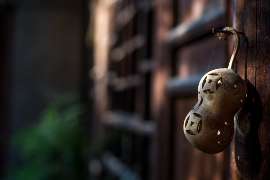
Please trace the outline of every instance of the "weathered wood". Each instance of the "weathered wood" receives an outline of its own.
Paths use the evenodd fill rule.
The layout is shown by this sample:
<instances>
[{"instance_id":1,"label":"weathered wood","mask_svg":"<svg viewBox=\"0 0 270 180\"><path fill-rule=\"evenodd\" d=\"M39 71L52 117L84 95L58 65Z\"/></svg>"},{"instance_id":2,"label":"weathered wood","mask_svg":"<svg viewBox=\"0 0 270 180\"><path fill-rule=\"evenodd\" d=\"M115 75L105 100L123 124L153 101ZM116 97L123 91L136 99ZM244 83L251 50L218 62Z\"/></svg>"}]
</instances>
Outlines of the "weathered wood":
<instances>
[{"instance_id":1,"label":"weathered wood","mask_svg":"<svg viewBox=\"0 0 270 180\"><path fill-rule=\"evenodd\" d=\"M143 121L144 124L150 124L154 127L154 131L151 136L136 137L134 146L136 147L132 149L136 152L134 156L134 160L138 161L138 166L140 166L140 174L142 178L146 180L150 180L153 175L152 168L153 159L152 156L152 144L153 138L156 132L156 122L152 121L152 118L150 112L151 86L151 77L154 66L152 55L152 50L153 36L152 34L154 26L152 14L153 11L152 6L152 0L145 0L143 1L134 1L137 7L138 11L136 18L136 34L141 35L145 38L145 44L143 48L141 48L135 53L136 73L140 74L143 80L141 85L136 89L135 111L141 118L148 121Z\"/></svg>"},{"instance_id":2,"label":"weathered wood","mask_svg":"<svg viewBox=\"0 0 270 180\"><path fill-rule=\"evenodd\" d=\"M173 124L171 130L173 134L174 150L172 150L173 156L173 180L184 179L227 179L228 173L226 170L229 158L228 154L223 152L216 155L208 155L191 146L184 137L182 129L184 120L187 114L195 104L197 99L197 83L193 84L193 88L195 91L189 93L186 87L190 86L189 82L181 80L197 77L197 82L202 77L201 75L212 69L224 67L226 63L226 44L222 41L220 41L211 33L212 27L219 27L209 22L205 21L206 24L201 24L202 27L198 26L194 29L198 31L202 30L206 32L196 37L196 33L192 35L184 34L182 38L186 38L186 35L188 39L183 39L183 43L172 45L171 47L175 48L180 47L175 53L175 58L172 60L175 73L173 77L177 77L180 79L175 79L167 84L167 91L168 90L176 90L172 93L173 106L171 106L173 119L168 119ZM185 12L180 18L182 23L178 26L185 24L192 24L206 15L210 12L219 10L224 11L220 1L196 1L180 0L180 13ZM218 23L224 27L225 22L225 14ZM207 11L196 11L198 6L203 9L207 9ZM204 27L208 27L208 29L204 29ZM175 94L179 91L179 95ZM185 88L182 91L181 87ZM187 33L191 33L188 30ZM170 89L169 87L174 87Z\"/></svg>"},{"instance_id":3,"label":"weathered wood","mask_svg":"<svg viewBox=\"0 0 270 180\"><path fill-rule=\"evenodd\" d=\"M93 51L94 57L94 64L93 68L94 76L94 85L93 89L94 97L93 95L94 101L94 117L95 121L92 125L92 134L96 135L102 132L102 127L100 121L102 118L102 116L108 107L108 91L107 93L108 79L105 77L108 77L110 42L110 36L112 29L113 23L112 25L112 20L114 12L115 6L114 2L106 0L101 0L97 1L93 1L93 18L94 16L93 23L94 26L93 30L94 36L93 40L94 52Z\"/></svg>"},{"instance_id":4,"label":"weathered wood","mask_svg":"<svg viewBox=\"0 0 270 180\"><path fill-rule=\"evenodd\" d=\"M156 130L156 126L154 122L152 121L145 121L136 115L128 114L130 113L116 112L108 112L104 115L104 119L102 121L103 125L107 126L108 127L126 131L134 133L140 135L152 136L154 135Z\"/></svg>"},{"instance_id":5,"label":"weathered wood","mask_svg":"<svg viewBox=\"0 0 270 180\"><path fill-rule=\"evenodd\" d=\"M105 168L106 169L113 175L117 177L122 180L139 180L141 179L139 175L124 164L117 158L113 155L109 153L105 153L102 157L102 159L101 160Z\"/></svg>"},{"instance_id":6,"label":"weathered wood","mask_svg":"<svg viewBox=\"0 0 270 180\"><path fill-rule=\"evenodd\" d=\"M164 0L156 0L155 22L156 26L155 31L155 37L154 58L156 65L156 67L153 73L153 84L152 101L152 105L151 109L154 119L157 123L157 133L155 141L155 146L156 152L152 152L156 154L154 166L155 172L153 180L171 180L173 175L173 165L172 158L173 160L171 132L170 102L166 94L166 83L169 77L171 72L170 65L170 52L164 44L165 39L166 35L172 26L173 22L172 1Z\"/></svg>"},{"instance_id":7,"label":"weathered wood","mask_svg":"<svg viewBox=\"0 0 270 180\"><path fill-rule=\"evenodd\" d=\"M168 93L170 97L182 97L180 98L195 96L197 93L197 87L202 76L203 75L196 75L185 79L176 78L169 80L166 86L167 86L167 93Z\"/></svg>"},{"instance_id":8,"label":"weathered wood","mask_svg":"<svg viewBox=\"0 0 270 180\"><path fill-rule=\"evenodd\" d=\"M270 58L269 54L270 50L270 25L269 21L270 9L270 0L257 0L253 1L243 0L234 0L232 4L232 19L233 25L237 30L242 32L246 35L249 44L248 49L245 49L245 42L242 43L242 48L238 57L238 64L237 69L243 78L247 73L247 78L256 89L261 99L262 108L259 109L262 111L261 118L253 119L259 125L251 128L257 128L257 130L253 130L254 134L247 139L237 136L235 142L234 147L232 150L232 173L233 179L253 179L264 180L270 178L270 135L269 137L270 119L269 113L270 105L270 75L269 77L270 69ZM248 141L253 141L253 145L248 145ZM259 151L255 150L259 149Z\"/></svg>"},{"instance_id":9,"label":"weathered wood","mask_svg":"<svg viewBox=\"0 0 270 180\"><path fill-rule=\"evenodd\" d=\"M145 40L143 36L139 35L132 38L133 39L128 40L125 42L119 47L117 47L112 50L111 51L111 60L115 62L118 62L124 60L128 56L135 52L137 50L141 48L145 45Z\"/></svg>"},{"instance_id":10,"label":"weathered wood","mask_svg":"<svg viewBox=\"0 0 270 180\"><path fill-rule=\"evenodd\" d=\"M132 21L136 14L137 13L135 8L134 5L130 5L124 9L119 13L116 15L115 24L116 22L116 27L117 29L121 29L125 27L126 25Z\"/></svg>"},{"instance_id":11,"label":"weathered wood","mask_svg":"<svg viewBox=\"0 0 270 180\"><path fill-rule=\"evenodd\" d=\"M207 13L200 18L196 20L193 22L188 21L181 24L175 28L168 32L167 36L165 40L166 43L171 46L175 46L179 47L195 40L199 40L200 38L205 37L212 34L211 29L213 28L217 28L223 26L224 26L224 22L225 16L224 18L225 13L223 9L219 9L212 10Z\"/></svg>"},{"instance_id":12,"label":"weathered wood","mask_svg":"<svg viewBox=\"0 0 270 180\"><path fill-rule=\"evenodd\" d=\"M113 90L118 92L126 90L133 88L135 88L142 84L143 80L139 75L134 75L132 76L128 76L121 78L119 77L115 77L109 78L108 84Z\"/></svg>"},{"instance_id":13,"label":"weathered wood","mask_svg":"<svg viewBox=\"0 0 270 180\"><path fill-rule=\"evenodd\" d=\"M143 60L145 61L141 61L138 66L138 72L144 74L152 72L156 66L155 64L156 63L151 60Z\"/></svg>"}]
</instances>

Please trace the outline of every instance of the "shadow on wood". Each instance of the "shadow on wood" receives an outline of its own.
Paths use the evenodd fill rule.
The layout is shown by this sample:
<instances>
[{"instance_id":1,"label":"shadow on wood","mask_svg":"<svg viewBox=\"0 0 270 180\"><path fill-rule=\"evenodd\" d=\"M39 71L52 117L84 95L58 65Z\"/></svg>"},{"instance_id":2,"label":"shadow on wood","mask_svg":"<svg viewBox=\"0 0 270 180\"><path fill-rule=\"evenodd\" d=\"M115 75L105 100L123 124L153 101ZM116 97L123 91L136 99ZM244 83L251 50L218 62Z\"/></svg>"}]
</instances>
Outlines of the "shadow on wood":
<instances>
[{"instance_id":1,"label":"shadow on wood","mask_svg":"<svg viewBox=\"0 0 270 180\"><path fill-rule=\"evenodd\" d=\"M236 116L236 123L235 146L235 160L240 176L245 179L256 178L260 171L262 157L258 131L262 117L262 103L259 95L255 87L247 80L247 85L248 89L247 98L246 102L241 110Z\"/></svg>"}]
</instances>

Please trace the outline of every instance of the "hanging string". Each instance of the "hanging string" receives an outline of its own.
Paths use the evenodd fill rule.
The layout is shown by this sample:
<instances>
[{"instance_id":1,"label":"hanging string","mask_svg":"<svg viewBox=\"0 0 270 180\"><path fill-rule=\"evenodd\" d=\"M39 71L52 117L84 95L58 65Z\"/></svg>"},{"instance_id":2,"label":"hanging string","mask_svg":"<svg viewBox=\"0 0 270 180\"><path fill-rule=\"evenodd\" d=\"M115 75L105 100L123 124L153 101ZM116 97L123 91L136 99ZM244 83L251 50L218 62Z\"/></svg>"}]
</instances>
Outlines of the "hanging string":
<instances>
[{"instance_id":1,"label":"hanging string","mask_svg":"<svg viewBox=\"0 0 270 180\"><path fill-rule=\"evenodd\" d=\"M233 51L229 62L228 69L232 69L233 64L236 57L238 53L239 49L240 41L239 34L234 28L230 27L225 27L221 30L217 30L213 29L213 33L216 33L219 38L222 39L223 39L225 34L229 33L233 35L235 39L235 41Z\"/></svg>"}]
</instances>

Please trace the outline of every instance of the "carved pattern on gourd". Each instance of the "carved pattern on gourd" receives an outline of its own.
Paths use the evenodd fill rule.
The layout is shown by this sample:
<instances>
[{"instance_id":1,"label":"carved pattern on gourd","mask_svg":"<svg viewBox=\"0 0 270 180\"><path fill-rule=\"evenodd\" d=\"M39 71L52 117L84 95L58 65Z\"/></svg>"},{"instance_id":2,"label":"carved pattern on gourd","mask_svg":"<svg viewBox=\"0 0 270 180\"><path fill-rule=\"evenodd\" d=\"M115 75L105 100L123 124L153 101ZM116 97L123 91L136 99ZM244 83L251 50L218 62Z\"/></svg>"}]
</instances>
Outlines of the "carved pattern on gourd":
<instances>
[{"instance_id":1,"label":"carved pattern on gourd","mask_svg":"<svg viewBox=\"0 0 270 180\"><path fill-rule=\"evenodd\" d=\"M186 118L185 123L185 130L188 134L192 135L196 135L201 131L202 125L202 118L200 114L196 113L192 113Z\"/></svg>"},{"instance_id":2,"label":"carved pattern on gourd","mask_svg":"<svg viewBox=\"0 0 270 180\"><path fill-rule=\"evenodd\" d=\"M213 94L222 86L223 82L222 77L217 73L211 73L207 75L202 82L201 88L198 92L198 98L200 99L197 104L198 105L195 105L193 109L194 111L198 110L203 103L204 99L203 98L205 93L206 94ZM197 135L201 131L202 125L202 116L201 114L192 112L186 118L184 127L186 132L191 135ZM202 91L204 94L201 94Z\"/></svg>"},{"instance_id":3,"label":"carved pattern on gourd","mask_svg":"<svg viewBox=\"0 0 270 180\"><path fill-rule=\"evenodd\" d=\"M202 83L201 90L201 91L206 94L211 94L215 93L216 90L223 84L222 79L222 77L217 73L212 73L208 74L204 79Z\"/></svg>"}]
</instances>

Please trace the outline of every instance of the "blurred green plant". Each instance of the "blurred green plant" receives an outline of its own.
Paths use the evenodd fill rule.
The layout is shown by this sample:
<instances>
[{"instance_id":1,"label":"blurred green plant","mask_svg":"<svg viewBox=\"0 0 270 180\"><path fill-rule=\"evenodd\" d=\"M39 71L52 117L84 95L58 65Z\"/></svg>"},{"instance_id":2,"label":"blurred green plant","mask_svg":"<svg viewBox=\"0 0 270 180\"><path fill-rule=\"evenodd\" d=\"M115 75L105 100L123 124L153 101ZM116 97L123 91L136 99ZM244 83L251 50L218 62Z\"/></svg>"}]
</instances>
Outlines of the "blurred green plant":
<instances>
[{"instance_id":1,"label":"blurred green plant","mask_svg":"<svg viewBox=\"0 0 270 180\"><path fill-rule=\"evenodd\" d=\"M60 101L49 106L41 115L40 121L33 127L24 129L17 133L13 139L14 146L20 158L19 164L14 168L12 170L8 179L11 180L55 180L53 179L62 180L81 180L88 179L88 165L89 139L85 132L83 120L84 108L80 103L67 103L67 101Z\"/></svg>"}]
</instances>

